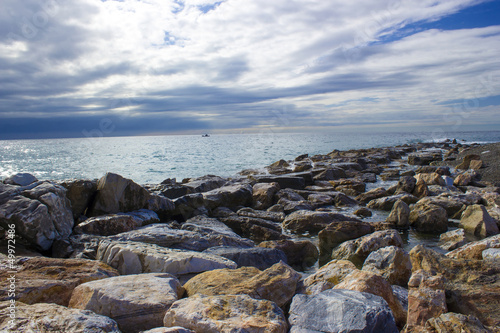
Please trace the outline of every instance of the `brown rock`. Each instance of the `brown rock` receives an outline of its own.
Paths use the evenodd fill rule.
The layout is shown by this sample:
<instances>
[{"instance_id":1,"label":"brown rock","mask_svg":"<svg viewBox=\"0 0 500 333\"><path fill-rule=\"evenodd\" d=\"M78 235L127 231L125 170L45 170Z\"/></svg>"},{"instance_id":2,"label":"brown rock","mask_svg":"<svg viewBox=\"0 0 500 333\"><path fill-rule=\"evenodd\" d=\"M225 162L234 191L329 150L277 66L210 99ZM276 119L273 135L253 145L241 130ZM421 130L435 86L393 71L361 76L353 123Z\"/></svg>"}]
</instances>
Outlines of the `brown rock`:
<instances>
[{"instance_id":1,"label":"brown rock","mask_svg":"<svg viewBox=\"0 0 500 333\"><path fill-rule=\"evenodd\" d=\"M492 236L476 242L472 242L464 245L446 254L447 257L455 259L474 259L479 260L483 259L482 252L487 249L494 248L500 248L500 234L498 235Z\"/></svg>"},{"instance_id":2,"label":"brown rock","mask_svg":"<svg viewBox=\"0 0 500 333\"><path fill-rule=\"evenodd\" d=\"M74 218L76 221L81 215L85 215L87 209L91 203L93 198L96 193L97 189L97 180L73 180L71 181L66 181L60 184L67 189L66 197L70 200Z\"/></svg>"},{"instance_id":3,"label":"brown rock","mask_svg":"<svg viewBox=\"0 0 500 333\"><path fill-rule=\"evenodd\" d=\"M273 204L273 200L274 196L280 189L279 184L275 182L270 183L258 183L253 186L252 199L253 197L253 207L260 210L269 208Z\"/></svg>"},{"instance_id":4,"label":"brown rock","mask_svg":"<svg viewBox=\"0 0 500 333\"><path fill-rule=\"evenodd\" d=\"M472 160L470 163L469 168L474 170L478 170L482 168L483 166L483 162L480 160Z\"/></svg>"},{"instance_id":5,"label":"brown rock","mask_svg":"<svg viewBox=\"0 0 500 333\"><path fill-rule=\"evenodd\" d=\"M409 254L401 248L394 246L389 246L380 249L369 254L363 265L362 270L371 272L380 275L392 285L398 285L403 287L407 286L411 273L412 268Z\"/></svg>"},{"instance_id":6,"label":"brown rock","mask_svg":"<svg viewBox=\"0 0 500 333\"><path fill-rule=\"evenodd\" d=\"M475 235L475 236L484 238L490 236L495 235L499 233L499 229L497 225L495 220L490 216L486 209L483 205L473 205L468 207L463 213L460 221L460 225L465 229L465 231Z\"/></svg>"},{"instance_id":7,"label":"brown rock","mask_svg":"<svg viewBox=\"0 0 500 333\"><path fill-rule=\"evenodd\" d=\"M319 254L317 247L310 241L306 240L276 240L272 241L268 241L262 242L258 245L259 247L272 248L281 250L285 253L287 257L287 261L290 266L295 267L300 270L304 269L313 265L318 260Z\"/></svg>"},{"instance_id":8,"label":"brown rock","mask_svg":"<svg viewBox=\"0 0 500 333\"><path fill-rule=\"evenodd\" d=\"M353 221L360 222L359 220L351 217L346 216L342 214L329 212L316 212L304 210L299 210L288 215L285 219L282 225L284 229L286 229L294 233L298 233L311 232L313 233L318 232L326 227L331 223L337 221Z\"/></svg>"},{"instance_id":9,"label":"brown rock","mask_svg":"<svg viewBox=\"0 0 500 333\"><path fill-rule=\"evenodd\" d=\"M471 154L464 156L462 163L461 163L455 168L465 170L469 169L471 161L476 160L480 160L480 156L475 154Z\"/></svg>"},{"instance_id":10,"label":"brown rock","mask_svg":"<svg viewBox=\"0 0 500 333\"><path fill-rule=\"evenodd\" d=\"M386 222L393 224L398 228L406 229L409 228L410 224L409 218L410 214L410 209L408 205L402 200L398 200L394 205L391 212L386 220Z\"/></svg>"},{"instance_id":11,"label":"brown rock","mask_svg":"<svg viewBox=\"0 0 500 333\"><path fill-rule=\"evenodd\" d=\"M469 185L472 181L473 180L473 176L472 174L468 172L464 172L464 173L459 174L455 177L454 182L453 184L456 186L465 186Z\"/></svg>"},{"instance_id":12,"label":"brown rock","mask_svg":"<svg viewBox=\"0 0 500 333\"><path fill-rule=\"evenodd\" d=\"M319 269L313 274L309 276L304 280L303 285L303 293L310 295L314 295L319 293L324 290L331 289L336 285L340 283L343 279L353 271L357 270L356 266L352 262L345 260L333 260Z\"/></svg>"},{"instance_id":13,"label":"brown rock","mask_svg":"<svg viewBox=\"0 0 500 333\"><path fill-rule=\"evenodd\" d=\"M407 326L424 326L427 320L440 315L448 311L446 301L443 278L441 275L433 275L423 270L419 270L414 272L409 282L408 309Z\"/></svg>"},{"instance_id":14,"label":"brown rock","mask_svg":"<svg viewBox=\"0 0 500 333\"><path fill-rule=\"evenodd\" d=\"M414 190L412 194L415 196L419 198L423 198L427 196L429 196L430 192L427 185L424 180L420 179L416 184Z\"/></svg>"},{"instance_id":15,"label":"brown rock","mask_svg":"<svg viewBox=\"0 0 500 333\"><path fill-rule=\"evenodd\" d=\"M421 232L428 233L442 233L447 231L448 227L448 217L445 209L439 206L425 203L426 202L420 203L419 201L413 208L410 213L409 219L411 226Z\"/></svg>"},{"instance_id":16,"label":"brown rock","mask_svg":"<svg viewBox=\"0 0 500 333\"><path fill-rule=\"evenodd\" d=\"M356 201L357 200L362 203L365 204L371 201L372 200L384 197L389 196L389 194L386 190L385 188L377 188L361 194L356 197Z\"/></svg>"},{"instance_id":17,"label":"brown rock","mask_svg":"<svg viewBox=\"0 0 500 333\"><path fill-rule=\"evenodd\" d=\"M93 261L81 259L58 259L42 257L22 258L17 258L16 265L18 268L16 274L16 293L15 297L16 301L22 302L27 304L42 303L52 303L67 306L74 288L83 283L115 276L119 273L114 269L107 265L98 261ZM7 288L0 290L0 300L8 300L9 297ZM7 269L0 272L0 280L5 281L9 276Z\"/></svg>"},{"instance_id":18,"label":"brown rock","mask_svg":"<svg viewBox=\"0 0 500 333\"><path fill-rule=\"evenodd\" d=\"M430 330L428 331L435 332L460 333L464 332L471 333L493 333L488 329L474 316L470 315L466 315L455 313L449 312L433 318L429 319L426 324L426 328Z\"/></svg>"},{"instance_id":19,"label":"brown rock","mask_svg":"<svg viewBox=\"0 0 500 333\"><path fill-rule=\"evenodd\" d=\"M377 199L371 200L367 205L368 208L389 211L391 211L395 203L399 200L401 200L408 204L416 203L418 200L418 198L410 194L399 194Z\"/></svg>"},{"instance_id":20,"label":"brown rock","mask_svg":"<svg viewBox=\"0 0 500 333\"><path fill-rule=\"evenodd\" d=\"M439 247L440 247L448 251L451 251L456 249L466 244L465 231L462 229L456 229L458 230L449 231L440 235Z\"/></svg>"},{"instance_id":21,"label":"brown rock","mask_svg":"<svg viewBox=\"0 0 500 333\"><path fill-rule=\"evenodd\" d=\"M354 215L364 218L362 217L370 217L372 216L372 212L368 209L364 207L362 207L358 209L354 212Z\"/></svg>"},{"instance_id":22,"label":"brown rock","mask_svg":"<svg viewBox=\"0 0 500 333\"><path fill-rule=\"evenodd\" d=\"M444 180L440 174L436 173L420 173L415 176L415 177L417 181L423 181L428 185L436 185L445 186L446 184Z\"/></svg>"}]
</instances>

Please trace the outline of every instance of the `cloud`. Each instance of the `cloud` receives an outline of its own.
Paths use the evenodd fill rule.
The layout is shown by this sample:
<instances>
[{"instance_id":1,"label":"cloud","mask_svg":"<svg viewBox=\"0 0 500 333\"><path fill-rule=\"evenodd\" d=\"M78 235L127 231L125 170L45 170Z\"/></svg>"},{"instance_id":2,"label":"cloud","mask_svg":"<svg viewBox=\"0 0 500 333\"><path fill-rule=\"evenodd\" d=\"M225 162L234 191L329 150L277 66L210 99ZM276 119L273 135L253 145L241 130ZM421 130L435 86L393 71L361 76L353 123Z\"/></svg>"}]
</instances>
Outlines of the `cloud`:
<instances>
[{"instance_id":1,"label":"cloud","mask_svg":"<svg viewBox=\"0 0 500 333\"><path fill-rule=\"evenodd\" d=\"M360 0L347 2L338 0L215 1L211 0L125 0L25 1L5 0L0 16L0 120L4 125L0 138L15 129L30 128L30 135L78 136L97 119L114 118L119 135L206 128L217 130L270 127L311 128L328 124L335 126L364 122L372 124L403 123L408 120L431 126L445 123L451 108L444 102L465 98L471 100L498 95L500 71L498 56L500 49L500 25L477 28L442 30L428 28L429 23L452 17L478 4L489 5L487 0L427 0L418 2L399 0L389 3ZM500 123L499 116L491 111L492 105L479 105L492 119L482 121ZM69 122L64 131L49 125L50 121L61 124ZM288 113L277 122L276 112ZM70 124L75 118L82 125L75 127ZM462 126L473 120L462 118ZM172 128L167 123L179 124Z\"/></svg>"}]
</instances>

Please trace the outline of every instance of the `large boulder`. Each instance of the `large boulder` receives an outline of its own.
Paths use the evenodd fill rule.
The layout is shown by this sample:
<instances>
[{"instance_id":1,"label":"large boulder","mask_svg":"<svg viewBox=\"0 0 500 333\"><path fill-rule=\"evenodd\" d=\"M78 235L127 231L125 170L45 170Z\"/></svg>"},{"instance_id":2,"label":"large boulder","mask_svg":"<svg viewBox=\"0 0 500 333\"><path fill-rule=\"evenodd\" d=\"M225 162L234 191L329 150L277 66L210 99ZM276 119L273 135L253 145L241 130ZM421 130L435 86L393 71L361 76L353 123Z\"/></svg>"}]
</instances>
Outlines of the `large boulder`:
<instances>
[{"instance_id":1,"label":"large boulder","mask_svg":"<svg viewBox=\"0 0 500 333\"><path fill-rule=\"evenodd\" d=\"M412 209L409 217L410 225L418 231L425 233L442 233L448 231L448 216L445 209L439 206L433 204L429 204L424 202L420 203L419 201Z\"/></svg>"},{"instance_id":2,"label":"large boulder","mask_svg":"<svg viewBox=\"0 0 500 333\"><path fill-rule=\"evenodd\" d=\"M356 197L356 201L357 200L361 203L366 204L372 200L377 199L388 196L390 195L385 188L376 188L361 194Z\"/></svg>"},{"instance_id":3,"label":"large boulder","mask_svg":"<svg viewBox=\"0 0 500 333\"><path fill-rule=\"evenodd\" d=\"M499 229L497 225L495 220L491 217L486 209L483 205L472 205L467 207L467 208L463 213L460 221L460 225L468 232L478 237L484 238L495 235L499 233Z\"/></svg>"},{"instance_id":4,"label":"large boulder","mask_svg":"<svg viewBox=\"0 0 500 333\"><path fill-rule=\"evenodd\" d=\"M372 224L364 222L348 221L341 221L337 222L332 222L318 233L320 254L320 264L330 261L332 250L343 242L361 237L374 232L374 228Z\"/></svg>"},{"instance_id":5,"label":"large boulder","mask_svg":"<svg viewBox=\"0 0 500 333\"><path fill-rule=\"evenodd\" d=\"M263 176L255 177L257 182L264 183L277 183L280 188L302 189L306 186L306 182L304 177L291 174L286 175L267 175Z\"/></svg>"},{"instance_id":6,"label":"large boulder","mask_svg":"<svg viewBox=\"0 0 500 333\"><path fill-rule=\"evenodd\" d=\"M224 257L235 262L239 267L248 266L252 266L261 269L266 269L281 261L287 262L287 258L284 252L278 249L267 248L259 247L245 248L222 246L215 247L211 247L203 252Z\"/></svg>"},{"instance_id":7,"label":"large boulder","mask_svg":"<svg viewBox=\"0 0 500 333\"><path fill-rule=\"evenodd\" d=\"M258 243L269 240L275 240L288 238L282 234L281 224L264 219L235 215L230 215L225 217L221 217L219 220L229 227L241 237L248 238Z\"/></svg>"},{"instance_id":8,"label":"large boulder","mask_svg":"<svg viewBox=\"0 0 500 333\"><path fill-rule=\"evenodd\" d=\"M426 322L426 327L428 331L433 332L442 332L459 333L463 332L478 333L488 333L492 332L481 323L475 316L469 315L465 315L457 313L448 312L437 317L433 317Z\"/></svg>"},{"instance_id":9,"label":"large boulder","mask_svg":"<svg viewBox=\"0 0 500 333\"><path fill-rule=\"evenodd\" d=\"M482 252L488 249L500 249L500 235L495 235L482 240L465 244L446 254L447 257L455 259L474 259L479 260L483 259Z\"/></svg>"},{"instance_id":10,"label":"large boulder","mask_svg":"<svg viewBox=\"0 0 500 333\"><path fill-rule=\"evenodd\" d=\"M343 289L370 293L382 297L387 303L391 309L398 327L401 328L405 325L407 314L398 300L394 295L390 283L379 275L371 272L356 270L345 277L342 282L336 285L333 289Z\"/></svg>"},{"instance_id":11,"label":"large boulder","mask_svg":"<svg viewBox=\"0 0 500 333\"><path fill-rule=\"evenodd\" d=\"M19 302L15 304L15 317L13 321L9 314L12 303L8 301L4 301L0 303L0 330L3 332L60 332L83 333L121 333L116 322L108 317L98 315L93 312L76 309L70 309L61 305L53 304L41 303L30 305Z\"/></svg>"},{"instance_id":12,"label":"large boulder","mask_svg":"<svg viewBox=\"0 0 500 333\"><path fill-rule=\"evenodd\" d=\"M347 290L326 290L319 294L310 296L299 294L294 297L289 312L290 313L289 320L291 327L290 333L311 332L378 332L395 333L399 332L397 327L391 310L383 298L369 293Z\"/></svg>"},{"instance_id":13,"label":"large boulder","mask_svg":"<svg viewBox=\"0 0 500 333\"><path fill-rule=\"evenodd\" d=\"M357 269L355 265L351 262L346 260L332 260L327 264L318 269L316 272L304 279L301 292L310 295L314 295L326 290L331 289L340 282L349 274Z\"/></svg>"},{"instance_id":14,"label":"large boulder","mask_svg":"<svg viewBox=\"0 0 500 333\"><path fill-rule=\"evenodd\" d=\"M0 183L0 226L6 229L11 229L10 224L15 226L16 235L22 237L39 250L49 250L55 240L64 239L68 238L71 233L74 224L73 215L70 202L66 197L66 189L59 185L49 182L36 182L24 187Z\"/></svg>"},{"instance_id":15,"label":"large boulder","mask_svg":"<svg viewBox=\"0 0 500 333\"><path fill-rule=\"evenodd\" d=\"M252 193L253 207L260 210L269 208L273 204L274 196L280 189L279 183L256 183L252 189Z\"/></svg>"},{"instance_id":16,"label":"large boulder","mask_svg":"<svg viewBox=\"0 0 500 333\"><path fill-rule=\"evenodd\" d=\"M67 189L66 197L70 200L74 218L76 221L81 215L85 215L88 208L92 202L97 190L97 180L68 180L61 183L62 186Z\"/></svg>"},{"instance_id":17,"label":"large boulder","mask_svg":"<svg viewBox=\"0 0 500 333\"><path fill-rule=\"evenodd\" d=\"M445 292L448 311L460 313L467 315L475 315L484 325L491 326L500 325L500 262L493 260L459 259L453 259L438 253L419 244L410 251L410 256L414 272L421 269L432 275L441 274L445 279L443 288Z\"/></svg>"},{"instance_id":18,"label":"large boulder","mask_svg":"<svg viewBox=\"0 0 500 333\"><path fill-rule=\"evenodd\" d=\"M191 279L184 285L187 295L203 294L208 296L245 294L257 299L264 299L272 301L281 307L285 306L295 294L297 283L300 279L300 275L290 267L283 263L278 263L263 271L250 267L243 267L235 270L227 269L215 270L199 274Z\"/></svg>"},{"instance_id":19,"label":"large boulder","mask_svg":"<svg viewBox=\"0 0 500 333\"><path fill-rule=\"evenodd\" d=\"M161 326L166 312L175 301L182 297L184 290L177 279L169 274L161 273L151 273L135 275L119 276L101 280L84 283L75 288L68 307L84 310L89 310L113 319L117 322L122 332L127 333L132 333Z\"/></svg>"},{"instance_id":20,"label":"large boulder","mask_svg":"<svg viewBox=\"0 0 500 333\"><path fill-rule=\"evenodd\" d=\"M406 287L411 275L411 268L412 268L409 254L401 248L394 246L389 246L380 249L369 254L363 265L362 270L371 272L379 275L386 279L391 284Z\"/></svg>"},{"instance_id":21,"label":"large boulder","mask_svg":"<svg viewBox=\"0 0 500 333\"><path fill-rule=\"evenodd\" d=\"M29 185L33 183L38 182L38 179L33 175L29 173L18 173L13 175L12 175L4 179L3 183L6 184L10 185L25 186Z\"/></svg>"},{"instance_id":22,"label":"large boulder","mask_svg":"<svg viewBox=\"0 0 500 333\"><path fill-rule=\"evenodd\" d=\"M275 222L279 223L283 222L284 218L285 218L285 214L281 212L267 211L259 210L255 210L251 208L245 207L247 208L242 208L237 211L236 214L240 216L250 217L254 218L258 218Z\"/></svg>"},{"instance_id":23,"label":"large boulder","mask_svg":"<svg viewBox=\"0 0 500 333\"><path fill-rule=\"evenodd\" d=\"M444 194L444 195L423 198L423 199L419 200L419 203L424 203L436 205L441 207L445 209L447 213L450 218L458 218L461 216L459 215L465 208L464 201L459 198L455 196L451 196Z\"/></svg>"},{"instance_id":24,"label":"large boulder","mask_svg":"<svg viewBox=\"0 0 500 333\"><path fill-rule=\"evenodd\" d=\"M199 273L210 270L224 268L237 268L236 263L225 258L213 255L191 251L179 250L164 248L156 245L136 242L102 241L100 242L97 254L97 259L102 261L117 269L123 275L158 272L165 273L169 273L177 277L188 274Z\"/></svg>"},{"instance_id":25,"label":"large boulder","mask_svg":"<svg viewBox=\"0 0 500 333\"><path fill-rule=\"evenodd\" d=\"M252 197L252 187L248 184L237 184L233 185L229 185L225 186L203 193L203 198L205 206L211 209L215 208L220 207L236 208L242 206L251 206L253 198Z\"/></svg>"},{"instance_id":26,"label":"large boulder","mask_svg":"<svg viewBox=\"0 0 500 333\"><path fill-rule=\"evenodd\" d=\"M90 218L79 224L74 229L74 233L81 233L105 236L115 235L121 233L130 231L151 223L157 223L160 221L157 214L152 211L142 210L137 212L137 214L129 213L123 213L106 215Z\"/></svg>"},{"instance_id":27,"label":"large boulder","mask_svg":"<svg viewBox=\"0 0 500 333\"><path fill-rule=\"evenodd\" d=\"M441 174L435 173L420 173L415 176L416 182L421 181L425 182L428 185L435 185L446 186L446 183Z\"/></svg>"},{"instance_id":28,"label":"large boulder","mask_svg":"<svg viewBox=\"0 0 500 333\"><path fill-rule=\"evenodd\" d=\"M15 300L21 302L28 304L41 303L55 303L60 305L67 306L74 288L79 285L86 282L117 276L119 272L102 262L79 259L60 259L41 257L33 257L31 258L21 257L16 259L14 266L16 269L15 280ZM1 301L10 299L8 289L0 289L0 299ZM11 276L7 270L0 271L0 277L2 281L7 281ZM1 264L7 266L5 261Z\"/></svg>"},{"instance_id":29,"label":"large boulder","mask_svg":"<svg viewBox=\"0 0 500 333\"><path fill-rule=\"evenodd\" d=\"M307 240L275 240L273 241L267 241L263 242L258 245L260 247L275 249L278 249L284 252L287 258L286 262L291 266L299 270L302 270L314 265L318 259L319 255L318 249L311 241Z\"/></svg>"},{"instance_id":30,"label":"large boulder","mask_svg":"<svg viewBox=\"0 0 500 333\"><path fill-rule=\"evenodd\" d=\"M283 312L275 303L265 300L257 300L245 295L230 295L210 296L197 295L176 301L166 314L164 320L164 327L179 326L198 332L211 333L227 332L242 333L258 333L262 332L277 333L286 333L288 330L288 324Z\"/></svg>"},{"instance_id":31,"label":"large boulder","mask_svg":"<svg viewBox=\"0 0 500 333\"><path fill-rule=\"evenodd\" d=\"M395 203L388 217L387 216L386 222L390 223L401 229L408 229L410 225L409 217L410 215L410 209L408 205L402 200L395 201Z\"/></svg>"},{"instance_id":32,"label":"large boulder","mask_svg":"<svg viewBox=\"0 0 500 333\"><path fill-rule=\"evenodd\" d=\"M388 230L378 231L356 239L344 242L332 251L331 259L340 259L352 261L356 266L361 267L370 253L384 247L391 246L403 247L403 242L399 233L395 230Z\"/></svg>"},{"instance_id":33,"label":"large boulder","mask_svg":"<svg viewBox=\"0 0 500 333\"><path fill-rule=\"evenodd\" d=\"M282 224L283 228L288 230L293 233L300 234L308 232L315 233L319 232L326 227L331 223L337 221L354 221L361 222L358 219L350 217L344 215L339 213L327 212L317 212L304 210L300 210L292 213L286 217Z\"/></svg>"},{"instance_id":34,"label":"large boulder","mask_svg":"<svg viewBox=\"0 0 500 333\"><path fill-rule=\"evenodd\" d=\"M399 200L401 200L408 204L416 203L418 200L418 198L410 194L402 193L404 194L399 194L380 198L371 200L367 205L368 208L382 210L387 211L391 211L395 203Z\"/></svg>"},{"instance_id":35,"label":"large boulder","mask_svg":"<svg viewBox=\"0 0 500 333\"><path fill-rule=\"evenodd\" d=\"M183 183L183 186L188 188L190 193L207 192L221 187L225 185L228 181L228 180L218 176L212 175L207 175L197 178L191 179L187 182Z\"/></svg>"},{"instance_id":36,"label":"large boulder","mask_svg":"<svg viewBox=\"0 0 500 333\"><path fill-rule=\"evenodd\" d=\"M440 240L438 244L439 247L447 251L451 251L456 249L466 244L467 242L465 235L465 231L462 229L458 229L450 231L449 231L440 235Z\"/></svg>"},{"instance_id":37,"label":"large boulder","mask_svg":"<svg viewBox=\"0 0 500 333\"><path fill-rule=\"evenodd\" d=\"M432 162L437 161L441 161L442 159L442 153L439 151L436 151L432 152L415 153L408 155L408 164L413 165L423 166L428 165Z\"/></svg>"}]
</instances>

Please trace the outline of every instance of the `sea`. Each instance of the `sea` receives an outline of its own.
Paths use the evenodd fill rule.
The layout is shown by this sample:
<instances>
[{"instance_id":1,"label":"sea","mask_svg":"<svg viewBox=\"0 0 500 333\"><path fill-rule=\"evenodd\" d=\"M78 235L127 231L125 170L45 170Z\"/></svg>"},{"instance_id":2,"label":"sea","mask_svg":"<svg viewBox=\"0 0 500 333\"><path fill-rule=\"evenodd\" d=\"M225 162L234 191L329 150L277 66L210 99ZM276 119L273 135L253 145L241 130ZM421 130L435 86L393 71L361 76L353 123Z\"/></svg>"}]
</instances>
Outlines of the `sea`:
<instances>
[{"instance_id":1,"label":"sea","mask_svg":"<svg viewBox=\"0 0 500 333\"><path fill-rule=\"evenodd\" d=\"M326 154L334 150L344 150L377 147L383 147L413 143L455 139L467 143L485 143L500 142L500 131L435 133L428 132L389 132L385 133L355 132L309 133L212 134L208 138L201 135L175 135L153 136L112 137L27 140L0 140L0 180L16 173L25 172L33 174L40 180L88 179L100 178L107 172L114 172L141 184L155 184L169 178L181 179L198 177L209 174L230 178L245 169L260 169L280 159L289 160L303 154Z\"/></svg>"}]
</instances>

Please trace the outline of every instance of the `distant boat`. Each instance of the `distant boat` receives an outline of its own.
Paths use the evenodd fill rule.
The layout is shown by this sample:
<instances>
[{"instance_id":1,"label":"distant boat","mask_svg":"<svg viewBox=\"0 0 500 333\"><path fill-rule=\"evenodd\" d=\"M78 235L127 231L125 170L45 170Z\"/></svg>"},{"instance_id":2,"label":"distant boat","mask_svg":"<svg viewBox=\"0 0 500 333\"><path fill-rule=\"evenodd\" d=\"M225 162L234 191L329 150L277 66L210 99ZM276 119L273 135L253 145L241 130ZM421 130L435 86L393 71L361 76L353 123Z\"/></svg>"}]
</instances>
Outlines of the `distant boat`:
<instances>
[{"instance_id":1,"label":"distant boat","mask_svg":"<svg viewBox=\"0 0 500 333\"><path fill-rule=\"evenodd\" d=\"M208 134L203 134L202 137L210 137L210 135Z\"/></svg>"}]
</instances>

